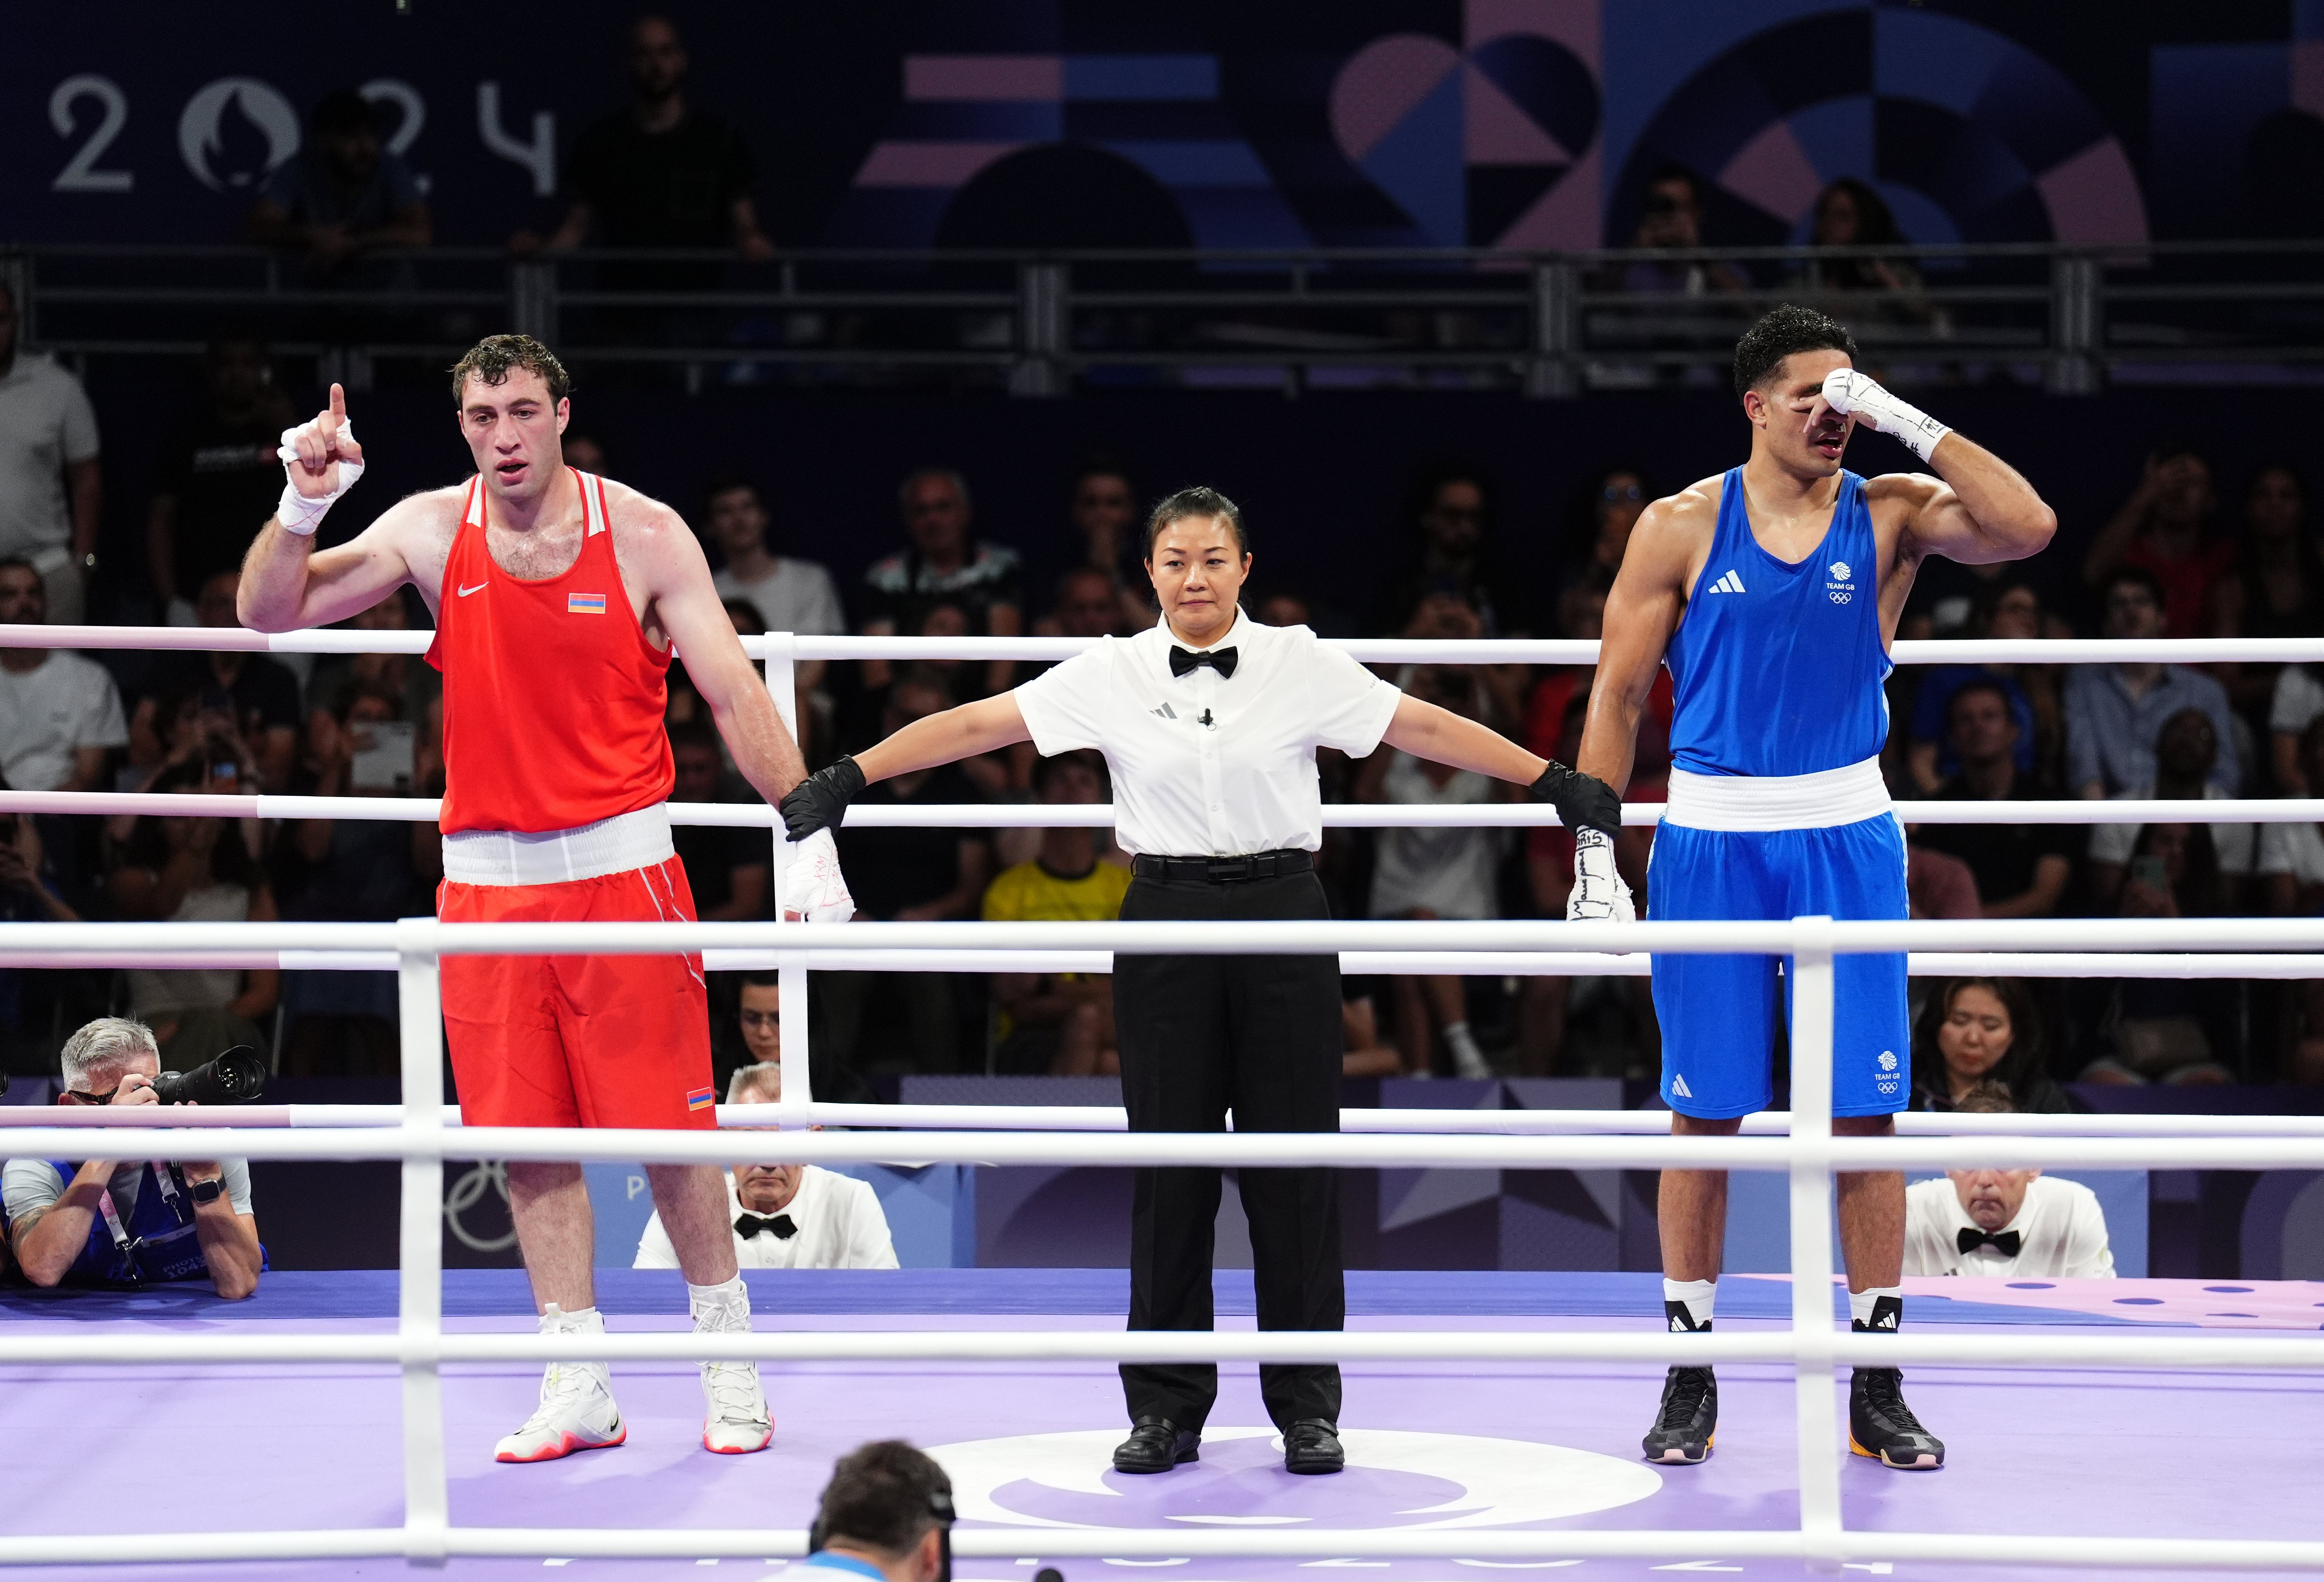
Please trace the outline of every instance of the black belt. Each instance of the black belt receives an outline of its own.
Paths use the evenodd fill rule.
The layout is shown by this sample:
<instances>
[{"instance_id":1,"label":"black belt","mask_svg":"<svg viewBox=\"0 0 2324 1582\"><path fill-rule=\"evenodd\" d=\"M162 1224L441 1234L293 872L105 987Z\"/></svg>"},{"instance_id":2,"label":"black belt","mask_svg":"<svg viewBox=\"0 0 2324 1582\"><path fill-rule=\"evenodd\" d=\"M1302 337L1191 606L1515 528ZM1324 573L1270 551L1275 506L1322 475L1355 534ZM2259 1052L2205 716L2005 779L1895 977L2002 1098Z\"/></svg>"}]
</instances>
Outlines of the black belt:
<instances>
[{"instance_id":1,"label":"black belt","mask_svg":"<svg viewBox=\"0 0 2324 1582\"><path fill-rule=\"evenodd\" d=\"M1133 872L1137 877L1152 879L1220 883L1278 878L1312 872L1314 866L1313 853L1297 850L1278 850L1235 857L1179 857L1139 854L1133 859Z\"/></svg>"}]
</instances>

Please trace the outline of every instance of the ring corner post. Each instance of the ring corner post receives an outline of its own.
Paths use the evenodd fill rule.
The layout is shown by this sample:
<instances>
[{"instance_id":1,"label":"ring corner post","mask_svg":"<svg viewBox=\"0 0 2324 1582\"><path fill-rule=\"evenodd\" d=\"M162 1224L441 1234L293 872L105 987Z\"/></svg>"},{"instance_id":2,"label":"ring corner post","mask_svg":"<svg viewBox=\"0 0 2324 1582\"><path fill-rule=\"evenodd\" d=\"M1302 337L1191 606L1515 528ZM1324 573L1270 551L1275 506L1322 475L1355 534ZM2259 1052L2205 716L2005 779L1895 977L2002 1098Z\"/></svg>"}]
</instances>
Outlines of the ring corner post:
<instances>
[{"instance_id":1,"label":"ring corner post","mask_svg":"<svg viewBox=\"0 0 2324 1582\"><path fill-rule=\"evenodd\" d=\"M777 952L780 1028L781 1108L806 1107L813 1101L808 1044L809 1004L807 955L803 950L781 950ZM765 636L766 683L778 714L804 757L805 740L800 732L796 686L796 634L784 631ZM792 850L779 818L772 824L772 873L777 925L783 926L788 898L787 877Z\"/></svg>"},{"instance_id":2,"label":"ring corner post","mask_svg":"<svg viewBox=\"0 0 2324 1582\"><path fill-rule=\"evenodd\" d=\"M444 1094L438 921L429 917L399 920L397 927L402 1129L399 1301L405 1503L405 1554L410 1566L435 1568L446 1564L448 1536L448 1498L441 1388L442 1241Z\"/></svg>"},{"instance_id":3,"label":"ring corner post","mask_svg":"<svg viewBox=\"0 0 2324 1582\"><path fill-rule=\"evenodd\" d=\"M1835 1572L1842 1558L1839 1450L1834 1438L1838 1403L1833 1347L1831 1230L1834 1192L1831 1167L1834 1007L1832 919L1821 916L1794 919L1794 981L1791 1057L1790 1241L1803 1556L1818 1572Z\"/></svg>"}]
</instances>

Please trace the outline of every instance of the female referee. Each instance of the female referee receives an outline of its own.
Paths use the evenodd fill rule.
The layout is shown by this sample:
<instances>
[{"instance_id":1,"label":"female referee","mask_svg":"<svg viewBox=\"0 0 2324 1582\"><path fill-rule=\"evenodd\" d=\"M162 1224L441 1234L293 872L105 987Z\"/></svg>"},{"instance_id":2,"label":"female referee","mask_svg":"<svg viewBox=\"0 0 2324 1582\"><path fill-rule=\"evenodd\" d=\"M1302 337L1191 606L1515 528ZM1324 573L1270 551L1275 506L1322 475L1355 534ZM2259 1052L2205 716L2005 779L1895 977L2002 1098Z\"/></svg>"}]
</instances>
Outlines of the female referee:
<instances>
[{"instance_id":1,"label":"female referee","mask_svg":"<svg viewBox=\"0 0 2324 1582\"><path fill-rule=\"evenodd\" d=\"M1215 490L1194 487L1163 500L1148 522L1146 565L1162 615L1155 628L1128 639L1107 638L1012 691L926 717L807 779L780 804L791 841L835 825L866 784L1031 740L1043 756L1096 747L1111 764L1118 841L1135 860L1123 920L1312 921L1330 915L1314 865L1322 823L1314 749L1369 756L1383 740L1410 754L1529 786L1571 825L1620 811L1578 804L1576 777L1478 723L1402 694L1301 627L1263 627L1238 607L1252 561L1240 510ZM1130 1128L1139 1131L1221 1132L1231 1110L1239 1132L1336 1132L1342 1016L1334 955L1119 955L1113 964L1117 1034ZM1334 1177L1324 1168L1245 1170L1239 1179L1253 1247L1259 1328L1325 1331L1344 1327L1344 1290ZM1213 1241L1222 1180L1215 1167L1139 1169L1131 1219L1131 1330L1210 1329ZM1121 1472L1160 1473L1198 1458L1201 1431L1216 1393L1216 1367L1189 1364L1121 1367L1132 1433L1112 1457ZM1276 1364L1260 1367L1261 1392L1294 1474L1337 1473L1345 1464L1337 1430L1342 1389L1336 1366Z\"/></svg>"}]
</instances>

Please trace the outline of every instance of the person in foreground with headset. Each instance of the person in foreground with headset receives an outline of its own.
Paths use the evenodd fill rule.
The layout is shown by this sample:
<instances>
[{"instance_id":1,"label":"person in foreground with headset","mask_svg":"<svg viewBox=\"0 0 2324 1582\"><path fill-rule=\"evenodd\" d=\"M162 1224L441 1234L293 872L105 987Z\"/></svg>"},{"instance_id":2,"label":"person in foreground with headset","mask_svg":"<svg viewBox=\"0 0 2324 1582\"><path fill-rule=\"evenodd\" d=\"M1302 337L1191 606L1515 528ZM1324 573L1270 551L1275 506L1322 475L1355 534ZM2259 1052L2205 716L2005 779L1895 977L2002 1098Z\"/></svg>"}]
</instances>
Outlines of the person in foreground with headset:
<instances>
[{"instance_id":1,"label":"person in foreground with headset","mask_svg":"<svg viewBox=\"0 0 2324 1582\"><path fill-rule=\"evenodd\" d=\"M1609 789L1577 803L1579 778L1473 722L1398 691L1303 627L1272 628L1253 621L1238 602L1252 563L1241 511L1216 490L1194 487L1163 500L1148 523L1146 567L1162 613L1157 625L1130 639L1107 638L1012 691L926 717L801 782L780 804L791 841L836 826L866 784L1029 740L1044 757L1097 748L1112 769L1116 832L1136 875L1120 910L1124 921L1305 922L1330 916L1312 857L1322 841L1315 750L1326 746L1363 758L1385 741L1410 754L1532 787L1572 827L1621 816ZM1120 954L1113 961L1116 1038L1131 1131L1222 1132L1231 1109L1238 1132L1336 1132L1343 1032L1335 955ZM1326 1168L1242 1170L1238 1183L1250 1228L1260 1329L1316 1331L1343 1329L1345 1302L1335 1177ZM1187 1167L1138 1170L1132 1202L1130 1330L1207 1330L1213 1327L1212 1266L1221 1171ZM1218 1393L1215 1366L1188 1363L1121 1367L1132 1433L1111 1458L1123 1473L1161 1473L1198 1458L1201 1431ZM1337 1474L1346 1463L1338 1431L1342 1387L1336 1366L1273 1363L1259 1368L1260 1390L1293 1474Z\"/></svg>"},{"instance_id":2,"label":"person in foreground with headset","mask_svg":"<svg viewBox=\"0 0 2324 1582\"><path fill-rule=\"evenodd\" d=\"M803 1568L849 1574L880 1582L951 1582L950 1531L954 1520L951 1480L936 1461L904 1440L869 1441L839 1459L821 1496Z\"/></svg>"}]
</instances>

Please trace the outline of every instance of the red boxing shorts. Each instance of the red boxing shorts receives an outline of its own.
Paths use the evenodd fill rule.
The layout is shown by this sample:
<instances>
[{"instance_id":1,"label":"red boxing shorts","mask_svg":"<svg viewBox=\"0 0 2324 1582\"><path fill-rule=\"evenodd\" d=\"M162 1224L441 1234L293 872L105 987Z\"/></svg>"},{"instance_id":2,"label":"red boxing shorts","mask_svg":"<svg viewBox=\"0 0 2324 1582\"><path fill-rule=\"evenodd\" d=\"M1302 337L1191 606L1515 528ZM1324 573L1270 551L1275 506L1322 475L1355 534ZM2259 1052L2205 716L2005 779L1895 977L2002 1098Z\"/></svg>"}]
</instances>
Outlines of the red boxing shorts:
<instances>
[{"instance_id":1,"label":"red boxing shorts","mask_svg":"<svg viewBox=\"0 0 2324 1582\"><path fill-rule=\"evenodd\" d=\"M715 1121L706 988L700 956L446 956L441 961L441 989L449 1052L465 1124L475 1126L711 1129ZM673 857L653 866L556 884L473 884L447 879L438 888L438 914L445 923L695 921L696 911L682 864Z\"/></svg>"}]
</instances>

